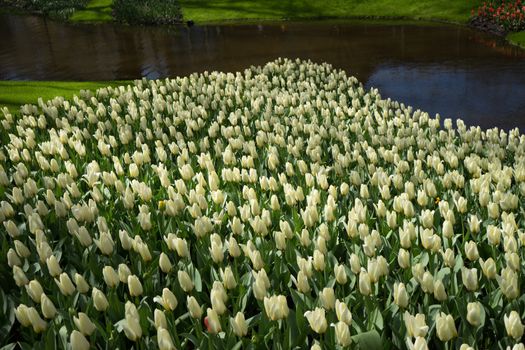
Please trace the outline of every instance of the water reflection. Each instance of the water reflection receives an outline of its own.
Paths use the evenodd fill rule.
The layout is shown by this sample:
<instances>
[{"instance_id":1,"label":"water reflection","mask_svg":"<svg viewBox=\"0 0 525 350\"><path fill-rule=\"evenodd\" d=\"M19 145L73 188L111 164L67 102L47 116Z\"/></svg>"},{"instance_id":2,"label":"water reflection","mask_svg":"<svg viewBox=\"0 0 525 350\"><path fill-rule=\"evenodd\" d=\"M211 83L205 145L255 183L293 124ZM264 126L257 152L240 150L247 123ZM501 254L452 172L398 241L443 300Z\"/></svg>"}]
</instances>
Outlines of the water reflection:
<instances>
[{"instance_id":1,"label":"water reflection","mask_svg":"<svg viewBox=\"0 0 525 350\"><path fill-rule=\"evenodd\" d=\"M462 117L469 123L486 126L525 126L525 53L490 36L461 27L445 25L373 24L366 22L338 23L315 22L306 24L296 23L262 24L166 28L123 27L109 24L96 26L59 24L41 18L0 15L0 79L63 80L97 80L130 79L142 77L155 78L188 74L195 71L214 70L236 71L280 57L299 57L319 62L327 61L357 77L368 86L378 87L384 96L388 96L433 113L438 112L443 116Z\"/></svg>"}]
</instances>

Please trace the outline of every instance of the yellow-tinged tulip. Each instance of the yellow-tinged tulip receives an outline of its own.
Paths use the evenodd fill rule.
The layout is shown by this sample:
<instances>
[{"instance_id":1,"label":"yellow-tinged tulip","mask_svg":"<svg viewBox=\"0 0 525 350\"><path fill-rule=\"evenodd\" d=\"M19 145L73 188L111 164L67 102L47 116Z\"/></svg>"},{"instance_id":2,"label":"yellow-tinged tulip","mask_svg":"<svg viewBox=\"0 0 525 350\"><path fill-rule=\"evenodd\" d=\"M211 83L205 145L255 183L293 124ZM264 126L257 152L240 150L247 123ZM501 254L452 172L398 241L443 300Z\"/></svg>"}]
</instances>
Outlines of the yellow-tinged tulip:
<instances>
[{"instance_id":1,"label":"yellow-tinged tulip","mask_svg":"<svg viewBox=\"0 0 525 350\"><path fill-rule=\"evenodd\" d=\"M141 283L137 276L133 275L129 275L131 276L128 276L128 283L129 294L132 296L138 296L142 295L143 291L143 288Z\"/></svg>"},{"instance_id":2,"label":"yellow-tinged tulip","mask_svg":"<svg viewBox=\"0 0 525 350\"><path fill-rule=\"evenodd\" d=\"M103 292L96 288L92 288L92 297L94 306L97 311L104 312L108 308L109 304L109 303L106 297Z\"/></svg>"},{"instance_id":3,"label":"yellow-tinged tulip","mask_svg":"<svg viewBox=\"0 0 525 350\"><path fill-rule=\"evenodd\" d=\"M478 289L478 285L477 270L476 268L469 269L463 266L462 267L462 280L465 287L470 291L474 291Z\"/></svg>"},{"instance_id":4,"label":"yellow-tinged tulip","mask_svg":"<svg viewBox=\"0 0 525 350\"><path fill-rule=\"evenodd\" d=\"M338 300L336 300L335 305L336 314L339 321L344 322L349 325L351 325L352 319L352 315L348 307L345 303Z\"/></svg>"},{"instance_id":5,"label":"yellow-tinged tulip","mask_svg":"<svg viewBox=\"0 0 525 350\"><path fill-rule=\"evenodd\" d=\"M267 297L264 298L264 305L266 313L269 319L273 321L286 318L288 316L289 310L285 296L281 295L274 295L269 298Z\"/></svg>"},{"instance_id":6,"label":"yellow-tinged tulip","mask_svg":"<svg viewBox=\"0 0 525 350\"><path fill-rule=\"evenodd\" d=\"M157 331L157 339L158 345L160 350L174 350L176 349L173 343L173 341L170 334L168 330L164 328L158 328Z\"/></svg>"},{"instance_id":7,"label":"yellow-tinged tulip","mask_svg":"<svg viewBox=\"0 0 525 350\"><path fill-rule=\"evenodd\" d=\"M406 308L408 305L409 297L405 287L404 283L400 283L396 282L395 284L394 282L394 303L400 307L401 308Z\"/></svg>"},{"instance_id":8,"label":"yellow-tinged tulip","mask_svg":"<svg viewBox=\"0 0 525 350\"><path fill-rule=\"evenodd\" d=\"M446 342L458 336L457 330L452 315L441 312L436 318L436 329L438 338L442 341Z\"/></svg>"},{"instance_id":9,"label":"yellow-tinged tulip","mask_svg":"<svg viewBox=\"0 0 525 350\"><path fill-rule=\"evenodd\" d=\"M159 309L155 309L154 314L154 321L156 329L163 328L167 328L167 320L164 312Z\"/></svg>"},{"instance_id":10,"label":"yellow-tinged tulip","mask_svg":"<svg viewBox=\"0 0 525 350\"><path fill-rule=\"evenodd\" d=\"M132 341L136 341L142 337L142 330L140 324L140 317L138 311L136 307L132 302L128 301L125 305L125 316L124 321L122 324L123 329L125 333L126 337Z\"/></svg>"},{"instance_id":11,"label":"yellow-tinged tulip","mask_svg":"<svg viewBox=\"0 0 525 350\"><path fill-rule=\"evenodd\" d=\"M53 319L56 315L57 311L53 303L45 293L42 293L41 298L41 311L45 318L49 319Z\"/></svg>"},{"instance_id":12,"label":"yellow-tinged tulip","mask_svg":"<svg viewBox=\"0 0 525 350\"><path fill-rule=\"evenodd\" d=\"M467 321L472 325L476 327L480 325L481 323L481 311L482 305L478 302L472 302L467 304Z\"/></svg>"},{"instance_id":13,"label":"yellow-tinged tulip","mask_svg":"<svg viewBox=\"0 0 525 350\"><path fill-rule=\"evenodd\" d=\"M154 301L162 305L166 310L171 311L175 310L178 304L178 302L175 295L168 288L164 288L162 292L162 296L155 296Z\"/></svg>"},{"instance_id":14,"label":"yellow-tinged tulip","mask_svg":"<svg viewBox=\"0 0 525 350\"><path fill-rule=\"evenodd\" d=\"M344 322L338 321L335 326L336 339L338 344L344 347L349 346L351 343L350 329L348 325Z\"/></svg>"},{"instance_id":15,"label":"yellow-tinged tulip","mask_svg":"<svg viewBox=\"0 0 525 350\"><path fill-rule=\"evenodd\" d=\"M514 310L512 311L511 311L509 315L505 314L504 317L504 322L506 331L508 335L516 340L518 340L523 336L524 330L524 326L521 321L519 314Z\"/></svg>"},{"instance_id":16,"label":"yellow-tinged tulip","mask_svg":"<svg viewBox=\"0 0 525 350\"><path fill-rule=\"evenodd\" d=\"M75 350L89 350L90 348L90 344L83 334L76 330L73 330L71 334L70 333L70 338L71 348Z\"/></svg>"},{"instance_id":17,"label":"yellow-tinged tulip","mask_svg":"<svg viewBox=\"0 0 525 350\"><path fill-rule=\"evenodd\" d=\"M78 312L78 317L73 317L74 322L79 331L84 335L88 336L92 334L96 328L95 326L87 315L87 314L80 312L79 314Z\"/></svg>"},{"instance_id":18,"label":"yellow-tinged tulip","mask_svg":"<svg viewBox=\"0 0 525 350\"><path fill-rule=\"evenodd\" d=\"M207 326L208 332L212 334L216 334L222 331L222 329L219 318L216 311L208 307L207 312L207 318L206 316Z\"/></svg>"},{"instance_id":19,"label":"yellow-tinged tulip","mask_svg":"<svg viewBox=\"0 0 525 350\"><path fill-rule=\"evenodd\" d=\"M315 308L315 310L313 311L306 311L304 315L307 319L309 322L310 326L312 330L319 334L321 334L325 332L327 328L327 321L325 315L325 310L322 308Z\"/></svg>"},{"instance_id":20,"label":"yellow-tinged tulip","mask_svg":"<svg viewBox=\"0 0 525 350\"><path fill-rule=\"evenodd\" d=\"M242 312L238 312L235 317L236 318L230 318L230 323L231 321L232 328L235 334L240 337L246 336L246 335L248 331L248 326L245 320L245 316Z\"/></svg>"},{"instance_id":21,"label":"yellow-tinged tulip","mask_svg":"<svg viewBox=\"0 0 525 350\"><path fill-rule=\"evenodd\" d=\"M417 314L414 316L407 311L406 310L403 316L405 324L407 331L407 337L425 337L428 331L429 327L426 325L425 316L424 314Z\"/></svg>"},{"instance_id":22,"label":"yellow-tinged tulip","mask_svg":"<svg viewBox=\"0 0 525 350\"><path fill-rule=\"evenodd\" d=\"M201 307L193 296L187 296L187 308L192 318L199 319L201 318L203 312Z\"/></svg>"},{"instance_id":23,"label":"yellow-tinged tulip","mask_svg":"<svg viewBox=\"0 0 525 350\"><path fill-rule=\"evenodd\" d=\"M43 294L43 289L40 283L36 280L31 280L27 286L26 284L26 290L28 294L35 303L40 303L42 294Z\"/></svg>"}]
</instances>

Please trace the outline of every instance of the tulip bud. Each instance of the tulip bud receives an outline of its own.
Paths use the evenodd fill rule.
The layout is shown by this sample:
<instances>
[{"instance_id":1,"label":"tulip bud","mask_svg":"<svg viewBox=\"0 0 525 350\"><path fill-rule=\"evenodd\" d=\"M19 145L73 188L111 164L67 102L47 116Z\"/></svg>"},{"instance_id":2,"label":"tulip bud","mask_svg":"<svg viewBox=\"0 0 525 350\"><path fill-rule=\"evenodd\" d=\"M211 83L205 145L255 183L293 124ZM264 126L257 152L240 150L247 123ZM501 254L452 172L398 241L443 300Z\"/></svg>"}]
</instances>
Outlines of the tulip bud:
<instances>
[{"instance_id":1,"label":"tulip bud","mask_svg":"<svg viewBox=\"0 0 525 350\"><path fill-rule=\"evenodd\" d=\"M206 323L207 321L207 328L209 333L212 334L216 334L222 331L222 330L218 315L216 311L208 307L207 312L207 316L205 320Z\"/></svg>"},{"instance_id":2,"label":"tulip bud","mask_svg":"<svg viewBox=\"0 0 525 350\"><path fill-rule=\"evenodd\" d=\"M425 271L420 281L422 290L426 293L433 293L434 291L434 280L432 275L429 271Z\"/></svg>"},{"instance_id":3,"label":"tulip bud","mask_svg":"<svg viewBox=\"0 0 525 350\"><path fill-rule=\"evenodd\" d=\"M17 254L14 249L10 248L8 251L7 256L8 266L12 268L14 266L21 266L22 264L22 262Z\"/></svg>"},{"instance_id":4,"label":"tulip bud","mask_svg":"<svg viewBox=\"0 0 525 350\"><path fill-rule=\"evenodd\" d=\"M88 336L92 334L96 328L95 326L89 318L85 313L80 312L77 317L73 317L73 320L75 324L78 329L83 335Z\"/></svg>"},{"instance_id":5,"label":"tulip bud","mask_svg":"<svg viewBox=\"0 0 525 350\"><path fill-rule=\"evenodd\" d=\"M335 289L326 287L327 288L324 288L320 295L320 299L322 307L326 310L330 310L334 308L335 304L335 295L334 290Z\"/></svg>"},{"instance_id":6,"label":"tulip bud","mask_svg":"<svg viewBox=\"0 0 525 350\"><path fill-rule=\"evenodd\" d=\"M351 325L352 319L352 315L348 307L344 302L340 302L339 300L336 300L335 305L336 314L339 321L346 323L346 324Z\"/></svg>"},{"instance_id":7,"label":"tulip bud","mask_svg":"<svg viewBox=\"0 0 525 350\"><path fill-rule=\"evenodd\" d=\"M156 302L162 305L165 309L169 311L173 311L177 306L178 302L175 295L168 288L164 288L162 292L162 296L157 296L154 298L154 302Z\"/></svg>"},{"instance_id":8,"label":"tulip bud","mask_svg":"<svg viewBox=\"0 0 525 350\"><path fill-rule=\"evenodd\" d=\"M481 304L478 302L472 302L467 304L467 320L471 325L476 327L480 325L481 323Z\"/></svg>"},{"instance_id":9,"label":"tulip bud","mask_svg":"<svg viewBox=\"0 0 525 350\"><path fill-rule=\"evenodd\" d=\"M428 350L428 345L424 337L416 337L414 344L410 338L406 338L406 342L408 347L408 349L415 350Z\"/></svg>"},{"instance_id":10,"label":"tulip bud","mask_svg":"<svg viewBox=\"0 0 525 350\"><path fill-rule=\"evenodd\" d=\"M247 336L246 335L248 331L248 326L245 320L245 316L242 312L238 312L235 317L236 318L230 318L230 321L232 326L233 332L239 337Z\"/></svg>"},{"instance_id":11,"label":"tulip bud","mask_svg":"<svg viewBox=\"0 0 525 350\"><path fill-rule=\"evenodd\" d=\"M442 312L436 317L436 329L438 338L445 343L458 335L456 327L452 315L448 315Z\"/></svg>"},{"instance_id":12,"label":"tulip bud","mask_svg":"<svg viewBox=\"0 0 525 350\"><path fill-rule=\"evenodd\" d=\"M428 326L426 325L425 316L424 314L417 314L414 316L409 313L406 310L403 316L405 324L407 331L407 337L425 337L428 331Z\"/></svg>"},{"instance_id":13,"label":"tulip bud","mask_svg":"<svg viewBox=\"0 0 525 350\"><path fill-rule=\"evenodd\" d=\"M282 295L273 296L264 298L264 305L266 313L269 319L273 321L286 318L289 313L289 309L287 304L286 297ZM324 313L324 308L323 311Z\"/></svg>"},{"instance_id":14,"label":"tulip bud","mask_svg":"<svg viewBox=\"0 0 525 350\"><path fill-rule=\"evenodd\" d=\"M447 248L445 252L443 253L443 257L445 265L451 268L453 268L455 264L455 258L453 249Z\"/></svg>"},{"instance_id":15,"label":"tulip bud","mask_svg":"<svg viewBox=\"0 0 525 350\"><path fill-rule=\"evenodd\" d=\"M159 259L159 265L162 271L162 272L166 273L166 274L170 272L172 268L172 265L168 256L163 252L162 252Z\"/></svg>"},{"instance_id":16,"label":"tulip bud","mask_svg":"<svg viewBox=\"0 0 525 350\"><path fill-rule=\"evenodd\" d=\"M133 240L129 237L128 233L124 230L120 230L119 233L119 238L123 249L127 251L131 249L133 245Z\"/></svg>"},{"instance_id":17,"label":"tulip bud","mask_svg":"<svg viewBox=\"0 0 525 350\"><path fill-rule=\"evenodd\" d=\"M474 261L478 259L479 257L479 255L476 243L473 241L469 241L465 246L465 253L467 257L470 261Z\"/></svg>"},{"instance_id":18,"label":"tulip bud","mask_svg":"<svg viewBox=\"0 0 525 350\"><path fill-rule=\"evenodd\" d=\"M517 341L521 338L524 332L524 326L521 321L519 314L515 311L514 310L508 315L504 315L504 322L506 331L509 336L513 338Z\"/></svg>"},{"instance_id":19,"label":"tulip bud","mask_svg":"<svg viewBox=\"0 0 525 350\"><path fill-rule=\"evenodd\" d=\"M122 324L123 329L125 333L126 337L132 341L136 341L141 338L142 334L142 330L140 324L140 316L136 307L131 301L127 301L125 305L125 316L124 321Z\"/></svg>"},{"instance_id":20,"label":"tulip bud","mask_svg":"<svg viewBox=\"0 0 525 350\"><path fill-rule=\"evenodd\" d=\"M117 273L112 266L105 266L102 271L104 280L107 286L111 288L116 287L120 282L119 277Z\"/></svg>"},{"instance_id":21,"label":"tulip bud","mask_svg":"<svg viewBox=\"0 0 525 350\"><path fill-rule=\"evenodd\" d=\"M359 289L361 294L366 295L370 295L371 293L371 280L369 275L366 270L363 267L359 276Z\"/></svg>"},{"instance_id":22,"label":"tulip bud","mask_svg":"<svg viewBox=\"0 0 525 350\"><path fill-rule=\"evenodd\" d=\"M404 283L396 283L398 282L394 283L394 303L400 307L401 308L406 308L408 305L409 298Z\"/></svg>"},{"instance_id":23,"label":"tulip bud","mask_svg":"<svg viewBox=\"0 0 525 350\"><path fill-rule=\"evenodd\" d=\"M13 278L15 282L18 287L21 287L28 284L30 282L29 281L24 272L20 267L15 265L14 267L13 265Z\"/></svg>"},{"instance_id":24,"label":"tulip bud","mask_svg":"<svg viewBox=\"0 0 525 350\"><path fill-rule=\"evenodd\" d=\"M164 328L158 328L157 331L157 339L158 345L160 350L174 350L176 349L173 343L172 339L168 330Z\"/></svg>"},{"instance_id":25,"label":"tulip bud","mask_svg":"<svg viewBox=\"0 0 525 350\"><path fill-rule=\"evenodd\" d=\"M42 293L41 296L41 301L40 299L42 313L46 319L52 319L56 316L57 311L53 303L45 293Z\"/></svg>"},{"instance_id":26,"label":"tulip bud","mask_svg":"<svg viewBox=\"0 0 525 350\"><path fill-rule=\"evenodd\" d=\"M325 310L322 308L315 308L315 310L313 311L306 311L304 315L307 319L312 330L319 334L325 333L325 332L327 328L327 321L325 317Z\"/></svg>"},{"instance_id":27,"label":"tulip bud","mask_svg":"<svg viewBox=\"0 0 525 350\"><path fill-rule=\"evenodd\" d=\"M106 297L103 292L96 288L92 288L92 297L94 306L97 311L102 312L106 311L109 305L109 303Z\"/></svg>"},{"instance_id":28,"label":"tulip bud","mask_svg":"<svg viewBox=\"0 0 525 350\"><path fill-rule=\"evenodd\" d=\"M202 315L202 310L196 299L192 296L187 296L187 308L189 312L191 317L196 319L200 319Z\"/></svg>"},{"instance_id":29,"label":"tulip bud","mask_svg":"<svg viewBox=\"0 0 525 350\"><path fill-rule=\"evenodd\" d=\"M26 286L26 290L28 294L35 303L40 303L42 294L43 294L43 289L40 283L36 280L33 280L29 282L30 283Z\"/></svg>"},{"instance_id":30,"label":"tulip bud","mask_svg":"<svg viewBox=\"0 0 525 350\"><path fill-rule=\"evenodd\" d=\"M15 315L20 324L24 327L28 327L31 325L31 321L30 321L28 312L29 308L25 305L24 304L20 304L15 310Z\"/></svg>"},{"instance_id":31,"label":"tulip bud","mask_svg":"<svg viewBox=\"0 0 525 350\"><path fill-rule=\"evenodd\" d=\"M113 240L111 236L108 232L101 232L100 235L99 240L94 240L95 243L99 249L102 253L102 254L110 256L113 251L114 244Z\"/></svg>"},{"instance_id":32,"label":"tulip bud","mask_svg":"<svg viewBox=\"0 0 525 350\"><path fill-rule=\"evenodd\" d=\"M143 288L141 283L137 276L133 275L129 275L128 278L128 286L129 292L131 296L138 296L142 295L143 291Z\"/></svg>"},{"instance_id":33,"label":"tulip bud","mask_svg":"<svg viewBox=\"0 0 525 350\"><path fill-rule=\"evenodd\" d=\"M435 299L442 302L446 300L447 300L448 297L443 283L442 280L436 280L434 283L434 287L433 291Z\"/></svg>"},{"instance_id":34,"label":"tulip bud","mask_svg":"<svg viewBox=\"0 0 525 350\"><path fill-rule=\"evenodd\" d=\"M442 228L443 235L444 237L449 239L453 237L454 232L453 231L453 227L452 223L448 220L445 220L443 223L443 230Z\"/></svg>"},{"instance_id":35,"label":"tulip bud","mask_svg":"<svg viewBox=\"0 0 525 350\"><path fill-rule=\"evenodd\" d=\"M221 269L220 271L223 284L226 289L232 289L236 287L237 285L234 275L230 267L228 266L223 270Z\"/></svg>"},{"instance_id":36,"label":"tulip bud","mask_svg":"<svg viewBox=\"0 0 525 350\"><path fill-rule=\"evenodd\" d=\"M178 280L181 287L184 291L184 292L189 293L194 287L194 285L190 277L187 272L183 271L178 271Z\"/></svg>"},{"instance_id":37,"label":"tulip bud","mask_svg":"<svg viewBox=\"0 0 525 350\"><path fill-rule=\"evenodd\" d=\"M410 253L406 250L401 248L398 253L398 263L401 268L405 269L409 267L410 267Z\"/></svg>"},{"instance_id":38,"label":"tulip bud","mask_svg":"<svg viewBox=\"0 0 525 350\"><path fill-rule=\"evenodd\" d=\"M492 258L490 258L485 261L484 262L481 258L479 259L483 274L489 279L493 279L496 278L497 272L496 264Z\"/></svg>"},{"instance_id":39,"label":"tulip bud","mask_svg":"<svg viewBox=\"0 0 525 350\"><path fill-rule=\"evenodd\" d=\"M334 272L336 280L337 283L343 285L347 283L347 277L344 265L337 264L334 268Z\"/></svg>"},{"instance_id":40,"label":"tulip bud","mask_svg":"<svg viewBox=\"0 0 525 350\"><path fill-rule=\"evenodd\" d=\"M487 228L487 239L489 243L489 244L494 245L496 246L500 244L501 238L501 230L497 227L492 225L488 225Z\"/></svg>"},{"instance_id":41,"label":"tulip bud","mask_svg":"<svg viewBox=\"0 0 525 350\"><path fill-rule=\"evenodd\" d=\"M325 267L325 259L324 255L321 251L317 250L315 250L313 256L313 264L314 268L318 271L323 271Z\"/></svg>"},{"instance_id":42,"label":"tulip bud","mask_svg":"<svg viewBox=\"0 0 525 350\"><path fill-rule=\"evenodd\" d=\"M359 274L361 270L361 266L360 264L359 257L354 253L352 253L350 257L350 261L351 269L354 274Z\"/></svg>"},{"instance_id":43,"label":"tulip bud","mask_svg":"<svg viewBox=\"0 0 525 350\"><path fill-rule=\"evenodd\" d=\"M467 344L465 344L465 343L461 345L459 350L475 350L475 349Z\"/></svg>"},{"instance_id":44,"label":"tulip bud","mask_svg":"<svg viewBox=\"0 0 525 350\"><path fill-rule=\"evenodd\" d=\"M73 330L70 336L70 338L71 348L77 350L89 350L90 348L90 344L83 334L76 330Z\"/></svg>"},{"instance_id":45,"label":"tulip bud","mask_svg":"<svg viewBox=\"0 0 525 350\"><path fill-rule=\"evenodd\" d=\"M77 291L82 294L83 293L87 293L89 290L89 285L86 281L83 276L77 273L76 272L74 277Z\"/></svg>"},{"instance_id":46,"label":"tulip bud","mask_svg":"<svg viewBox=\"0 0 525 350\"><path fill-rule=\"evenodd\" d=\"M31 307L27 309L27 315L30 321L32 326L35 333L40 333L46 330L47 326L47 324L40 316L37 311L34 307Z\"/></svg>"},{"instance_id":47,"label":"tulip bud","mask_svg":"<svg viewBox=\"0 0 525 350\"><path fill-rule=\"evenodd\" d=\"M339 321L335 326L336 339L338 344L344 347L349 346L351 342L350 331L348 324L347 324L343 322Z\"/></svg>"},{"instance_id":48,"label":"tulip bud","mask_svg":"<svg viewBox=\"0 0 525 350\"><path fill-rule=\"evenodd\" d=\"M167 320L164 312L159 309L155 309L154 314L154 319L155 327L156 329L163 328L167 328Z\"/></svg>"},{"instance_id":49,"label":"tulip bud","mask_svg":"<svg viewBox=\"0 0 525 350\"><path fill-rule=\"evenodd\" d=\"M462 267L461 269L462 273L462 279L463 283L467 289L467 290L472 291L474 291L478 289L478 285L477 270L476 268L469 269L463 266Z\"/></svg>"},{"instance_id":50,"label":"tulip bud","mask_svg":"<svg viewBox=\"0 0 525 350\"><path fill-rule=\"evenodd\" d=\"M22 258L28 258L31 254L30 250L28 249L26 245L24 245L21 241L17 240L14 241L14 242L16 253Z\"/></svg>"}]
</instances>

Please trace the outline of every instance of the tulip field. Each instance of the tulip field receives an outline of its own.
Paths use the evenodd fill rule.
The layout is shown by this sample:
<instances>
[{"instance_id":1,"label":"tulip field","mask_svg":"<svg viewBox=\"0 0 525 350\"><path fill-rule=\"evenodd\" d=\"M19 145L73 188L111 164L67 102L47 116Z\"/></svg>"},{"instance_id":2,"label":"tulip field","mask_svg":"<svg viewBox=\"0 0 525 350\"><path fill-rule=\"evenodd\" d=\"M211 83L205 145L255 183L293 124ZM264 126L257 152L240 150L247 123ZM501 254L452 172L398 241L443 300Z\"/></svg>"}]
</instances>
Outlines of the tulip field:
<instances>
[{"instance_id":1,"label":"tulip field","mask_svg":"<svg viewBox=\"0 0 525 350\"><path fill-rule=\"evenodd\" d=\"M524 349L525 297L523 291L525 230L523 203L525 196L525 137L516 130L483 130L429 114L383 97L376 89L367 90L353 77L325 63L282 59L235 73L208 72L163 80L138 80L132 85L81 92L70 101L60 97L21 107L20 113L12 116L5 107L0 115L0 315L0 344L6 349L343 349Z\"/></svg>"}]
</instances>

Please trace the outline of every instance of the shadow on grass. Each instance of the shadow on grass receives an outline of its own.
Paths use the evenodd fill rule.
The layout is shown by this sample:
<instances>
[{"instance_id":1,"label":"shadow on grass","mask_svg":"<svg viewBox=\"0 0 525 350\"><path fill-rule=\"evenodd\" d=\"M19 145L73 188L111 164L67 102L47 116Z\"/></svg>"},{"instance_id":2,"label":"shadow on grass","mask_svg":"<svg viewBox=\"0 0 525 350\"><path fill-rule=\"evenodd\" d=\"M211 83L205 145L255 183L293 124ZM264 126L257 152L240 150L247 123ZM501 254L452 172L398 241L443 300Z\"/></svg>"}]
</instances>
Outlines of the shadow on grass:
<instances>
[{"instance_id":1,"label":"shadow on grass","mask_svg":"<svg viewBox=\"0 0 525 350\"><path fill-rule=\"evenodd\" d=\"M304 1L286 0L282 1L276 0L256 1L258 2L238 0L230 1L226 0L218 1L200 1L183 0L180 2L183 12L183 16L188 20L193 19L185 16L185 11L189 10L193 15L195 14L191 12L202 11L202 13L195 17L207 17L209 11L235 13L235 17L244 18L289 18L312 17L317 17L321 16L320 7L314 6L310 3Z\"/></svg>"}]
</instances>

